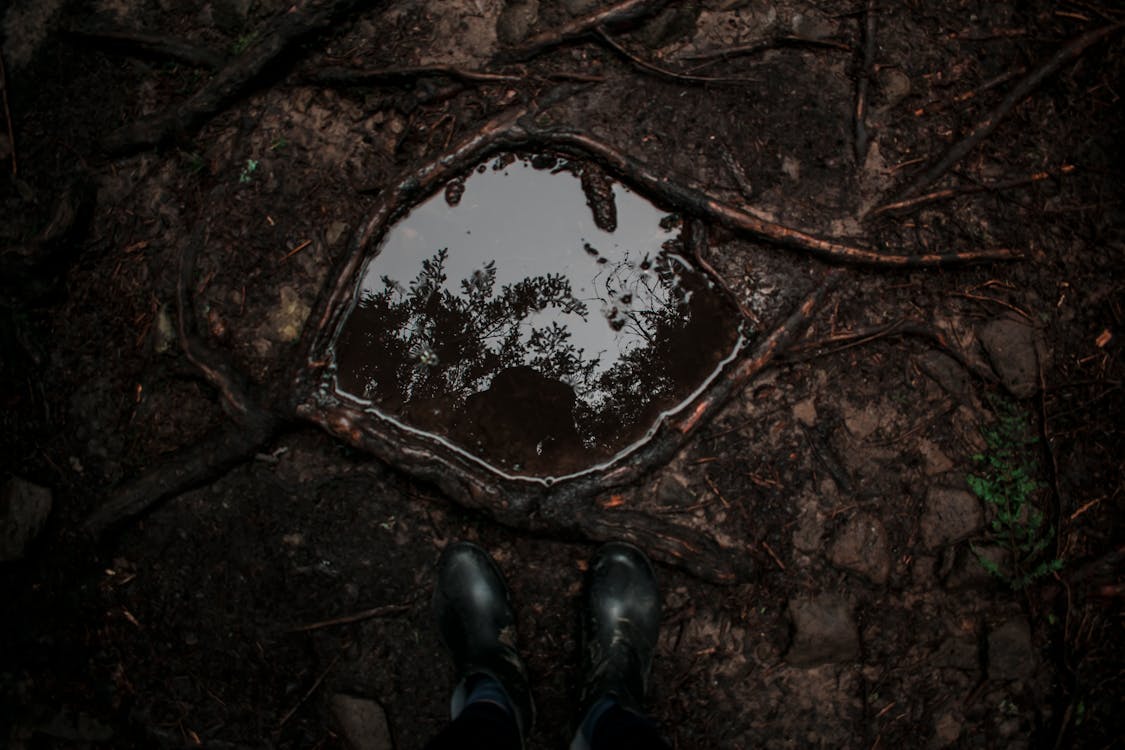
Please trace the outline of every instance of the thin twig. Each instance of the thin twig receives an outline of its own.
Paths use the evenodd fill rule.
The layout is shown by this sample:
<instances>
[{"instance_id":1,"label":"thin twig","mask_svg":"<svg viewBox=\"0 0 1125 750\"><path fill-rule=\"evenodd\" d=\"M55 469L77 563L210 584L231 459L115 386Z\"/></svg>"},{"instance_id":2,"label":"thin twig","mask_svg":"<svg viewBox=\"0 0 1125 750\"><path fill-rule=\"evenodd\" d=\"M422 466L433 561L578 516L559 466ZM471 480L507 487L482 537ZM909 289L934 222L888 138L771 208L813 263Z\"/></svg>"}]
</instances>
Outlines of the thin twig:
<instances>
[{"instance_id":1,"label":"thin twig","mask_svg":"<svg viewBox=\"0 0 1125 750\"><path fill-rule=\"evenodd\" d=\"M506 74L467 69L448 65L429 65L427 66L415 66L353 69L341 67L330 67L319 70L303 79L311 83L336 86L368 85L373 83L396 82L410 82L421 78L440 77L471 83L492 83L519 82L527 80L527 75Z\"/></svg>"},{"instance_id":2,"label":"thin twig","mask_svg":"<svg viewBox=\"0 0 1125 750\"><path fill-rule=\"evenodd\" d=\"M1055 73L1063 66L1079 57L1093 45L1125 28L1125 22L1119 22L1087 33L1067 43L1021 79L1002 100L997 106L990 110L971 132L947 150L944 155L899 193L896 201L916 195L942 176L970 152L991 135L1006 116L1047 78Z\"/></svg>"},{"instance_id":3,"label":"thin twig","mask_svg":"<svg viewBox=\"0 0 1125 750\"><path fill-rule=\"evenodd\" d=\"M1064 165L1056 170L1039 171L1024 177L987 183L957 186L934 191L920 196L882 205L869 211L864 218L874 217L883 214L905 214L925 205L965 195L999 191L1024 187L1046 180L1073 173L1076 168L1072 165Z\"/></svg>"},{"instance_id":4,"label":"thin twig","mask_svg":"<svg viewBox=\"0 0 1125 750\"><path fill-rule=\"evenodd\" d=\"M340 659L340 654L336 654L329 664L318 676L311 686L295 705L285 713L276 726L276 730L280 730L296 712L315 692Z\"/></svg>"},{"instance_id":5,"label":"thin twig","mask_svg":"<svg viewBox=\"0 0 1125 750\"><path fill-rule=\"evenodd\" d=\"M653 64L631 53L622 46L607 33L604 28L599 26L592 31L595 37L617 54L629 61L640 69L666 79L680 82L714 84L757 84L758 80L742 77L719 77L703 76L681 73Z\"/></svg>"},{"instance_id":6,"label":"thin twig","mask_svg":"<svg viewBox=\"0 0 1125 750\"><path fill-rule=\"evenodd\" d=\"M334 626L353 623L371 619L378 618L407 611L413 607L413 603L401 603L399 604L385 605L371 608L347 615L307 624L291 628L289 632L307 632Z\"/></svg>"},{"instance_id":7,"label":"thin twig","mask_svg":"<svg viewBox=\"0 0 1125 750\"><path fill-rule=\"evenodd\" d=\"M10 109L7 91L8 91L6 72L2 52L0 50L0 97L2 97L3 106L7 127L10 152L11 169L13 178L18 175L18 166L13 124Z\"/></svg>"},{"instance_id":8,"label":"thin twig","mask_svg":"<svg viewBox=\"0 0 1125 750\"><path fill-rule=\"evenodd\" d=\"M850 52L854 49L851 45L833 40L825 39L819 39L789 35L782 35L761 42L703 51L699 53L684 56L679 59L690 62L699 61L709 64L719 60L728 60L734 57L754 55L763 52L783 47L802 47L819 48L846 52Z\"/></svg>"}]
</instances>

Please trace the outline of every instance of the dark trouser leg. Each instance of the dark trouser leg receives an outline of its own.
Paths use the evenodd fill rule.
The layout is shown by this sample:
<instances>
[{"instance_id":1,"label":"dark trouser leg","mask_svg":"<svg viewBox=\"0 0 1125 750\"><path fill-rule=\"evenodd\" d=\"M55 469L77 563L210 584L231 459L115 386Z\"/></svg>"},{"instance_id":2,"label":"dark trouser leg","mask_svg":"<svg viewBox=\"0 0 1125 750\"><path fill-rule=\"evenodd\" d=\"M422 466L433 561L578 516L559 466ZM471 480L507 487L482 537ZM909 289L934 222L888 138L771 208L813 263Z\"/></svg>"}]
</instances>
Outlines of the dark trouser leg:
<instances>
[{"instance_id":1,"label":"dark trouser leg","mask_svg":"<svg viewBox=\"0 0 1125 750\"><path fill-rule=\"evenodd\" d=\"M495 703L480 701L466 705L463 711L432 740L426 746L427 750L472 750L477 748L493 750L521 750L521 740L518 726L514 717L511 713Z\"/></svg>"}]
</instances>

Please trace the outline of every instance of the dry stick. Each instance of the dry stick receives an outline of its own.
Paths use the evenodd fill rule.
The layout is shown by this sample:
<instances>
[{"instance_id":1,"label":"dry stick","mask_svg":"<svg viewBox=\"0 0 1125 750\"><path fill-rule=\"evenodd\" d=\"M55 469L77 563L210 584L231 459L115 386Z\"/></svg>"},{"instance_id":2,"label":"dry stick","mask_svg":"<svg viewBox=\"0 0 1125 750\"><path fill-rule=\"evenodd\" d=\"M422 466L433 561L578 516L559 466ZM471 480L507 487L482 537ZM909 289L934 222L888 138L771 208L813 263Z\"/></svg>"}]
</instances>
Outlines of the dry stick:
<instances>
[{"instance_id":1,"label":"dry stick","mask_svg":"<svg viewBox=\"0 0 1125 750\"><path fill-rule=\"evenodd\" d=\"M1064 65L1076 59L1094 44L1124 28L1125 23L1118 23L1091 31L1067 43L1021 79L1002 100L967 136L949 148L943 156L899 193L894 202L916 195L939 178L994 132L998 125L1015 107L1047 78L1055 73Z\"/></svg>"},{"instance_id":2,"label":"dry stick","mask_svg":"<svg viewBox=\"0 0 1125 750\"><path fill-rule=\"evenodd\" d=\"M142 149L159 145L179 135L193 131L252 86L269 67L311 34L329 28L346 14L365 4L359 0L329 0L319 5L308 2L275 17L267 23L261 39L219 71L212 80L185 101L171 108L167 113L147 118L123 127L112 133L102 142L107 151L118 153Z\"/></svg>"},{"instance_id":3,"label":"dry stick","mask_svg":"<svg viewBox=\"0 0 1125 750\"><path fill-rule=\"evenodd\" d=\"M329 673L335 666L341 657L341 654L336 654L329 664L318 676L310 687L294 706L285 713L277 725L275 731L281 729L296 712L315 692L323 682Z\"/></svg>"},{"instance_id":4,"label":"dry stick","mask_svg":"<svg viewBox=\"0 0 1125 750\"><path fill-rule=\"evenodd\" d=\"M755 84L760 82L753 79L741 77L719 77L703 76L681 73L664 68L644 60L631 53L608 35L603 27L598 27L592 31L595 37L617 54L629 61L641 70L652 73L660 77L679 82L694 83L729 84Z\"/></svg>"},{"instance_id":5,"label":"dry stick","mask_svg":"<svg viewBox=\"0 0 1125 750\"><path fill-rule=\"evenodd\" d=\"M569 142L601 160L645 191L676 205L684 206L731 229L749 234L755 238L808 253L823 260L839 263L884 268L921 268L956 264L1015 260L1022 256L1010 249L1002 249L917 255L905 255L885 253L832 240L823 239L793 228L755 216L744 210L725 203L708 193L662 178L645 165L589 135L572 132L552 132L552 141L561 144Z\"/></svg>"},{"instance_id":6,"label":"dry stick","mask_svg":"<svg viewBox=\"0 0 1125 750\"><path fill-rule=\"evenodd\" d=\"M993 192L1024 187L1046 180L1069 174L1075 171L1074 165L1064 165L1056 170L1040 171L1024 177L988 183L958 186L934 191L920 196L882 205L869 211L864 218L868 218L887 213L896 214L905 214L926 205L960 196L988 192Z\"/></svg>"},{"instance_id":7,"label":"dry stick","mask_svg":"<svg viewBox=\"0 0 1125 750\"><path fill-rule=\"evenodd\" d=\"M854 115L854 125L855 139L854 146L857 165L862 165L866 157L869 141L866 126L866 120L870 82L873 75L876 47L876 27L875 0L868 0L865 15L865 21L863 33L864 45L863 60L857 83L856 100Z\"/></svg>"},{"instance_id":8,"label":"dry stick","mask_svg":"<svg viewBox=\"0 0 1125 750\"><path fill-rule=\"evenodd\" d=\"M413 607L413 603L385 605L364 610L348 615L329 619L291 628L289 632L307 632L333 626L353 623L408 611Z\"/></svg>"},{"instance_id":9,"label":"dry stick","mask_svg":"<svg viewBox=\"0 0 1125 750\"><path fill-rule=\"evenodd\" d=\"M12 120L7 92L8 88L7 85L6 70L3 59L2 53L0 53L0 97L2 97L4 111L7 127L9 142L12 177L18 176L18 166L16 152L16 147Z\"/></svg>"},{"instance_id":10,"label":"dry stick","mask_svg":"<svg viewBox=\"0 0 1125 750\"><path fill-rule=\"evenodd\" d=\"M626 1L576 19L557 29L546 31L531 37L515 47L500 51L496 57L497 61L517 61L529 59L544 51L581 37L598 28L610 28L638 21L661 10L668 0L626 0Z\"/></svg>"},{"instance_id":11,"label":"dry stick","mask_svg":"<svg viewBox=\"0 0 1125 750\"><path fill-rule=\"evenodd\" d=\"M151 57L165 58L195 66L215 70L221 68L226 61L225 56L207 48L188 44L175 39L156 35L123 31L74 29L67 31L67 35L91 44L108 47L112 50L117 48L126 53L136 52Z\"/></svg>"}]
</instances>

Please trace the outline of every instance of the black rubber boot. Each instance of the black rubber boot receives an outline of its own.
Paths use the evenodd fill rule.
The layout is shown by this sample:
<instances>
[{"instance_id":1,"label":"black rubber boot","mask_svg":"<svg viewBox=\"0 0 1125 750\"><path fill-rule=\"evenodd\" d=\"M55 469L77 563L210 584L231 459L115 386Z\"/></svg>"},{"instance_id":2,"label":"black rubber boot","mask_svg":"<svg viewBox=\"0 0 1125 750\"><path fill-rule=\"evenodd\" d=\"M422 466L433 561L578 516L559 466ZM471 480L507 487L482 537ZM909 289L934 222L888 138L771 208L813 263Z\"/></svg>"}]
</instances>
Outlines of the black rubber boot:
<instances>
[{"instance_id":1,"label":"black rubber boot","mask_svg":"<svg viewBox=\"0 0 1125 750\"><path fill-rule=\"evenodd\" d=\"M499 682L515 714L522 738L526 738L533 724L534 712L524 664L515 647L515 617L504 578L487 552L474 544L462 541L448 545L441 554L433 600L433 610L441 639L453 658L458 682L453 701L455 714L459 712L476 676L485 675Z\"/></svg>"},{"instance_id":2,"label":"black rubber boot","mask_svg":"<svg viewBox=\"0 0 1125 750\"><path fill-rule=\"evenodd\" d=\"M652 567L645 555L634 546L621 542L614 542L601 547L588 570L583 613L583 684L581 698L582 715L605 696L613 696L621 707L641 714L647 687L647 681L658 636L661 602Z\"/></svg>"}]
</instances>

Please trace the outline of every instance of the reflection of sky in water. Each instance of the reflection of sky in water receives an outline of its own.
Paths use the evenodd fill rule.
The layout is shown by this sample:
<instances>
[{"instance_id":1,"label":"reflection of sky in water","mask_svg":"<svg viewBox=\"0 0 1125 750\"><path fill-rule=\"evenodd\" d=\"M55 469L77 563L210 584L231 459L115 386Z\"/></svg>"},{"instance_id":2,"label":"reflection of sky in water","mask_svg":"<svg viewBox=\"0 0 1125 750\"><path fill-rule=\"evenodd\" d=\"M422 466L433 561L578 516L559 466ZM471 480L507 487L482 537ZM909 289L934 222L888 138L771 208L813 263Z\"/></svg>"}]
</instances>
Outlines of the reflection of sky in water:
<instances>
[{"instance_id":1,"label":"reflection of sky in water","mask_svg":"<svg viewBox=\"0 0 1125 750\"><path fill-rule=\"evenodd\" d=\"M586 316L551 308L529 315L521 325L525 335L554 321L569 328L572 342L588 360L598 359L596 373L612 366L623 353L650 343L626 318L631 312L663 308L673 302L651 268L641 268L643 260L657 258L662 243L676 236L676 230L666 231L658 225L664 214L638 195L613 184L619 226L613 234L596 227L578 178L568 172L552 174L550 170L537 170L519 159L498 172L491 167L467 178L461 203L451 208L441 192L418 206L389 230L378 257L368 265L362 283L362 293L383 291L385 277L407 289L417 276L423 260L448 247L445 288L455 295L462 295L461 283L493 259L496 263L496 289L536 275L561 274L570 280L573 295L587 306ZM614 330L607 317L616 309L620 330ZM583 247L587 244L598 250L599 256L592 255Z\"/></svg>"}]
</instances>

